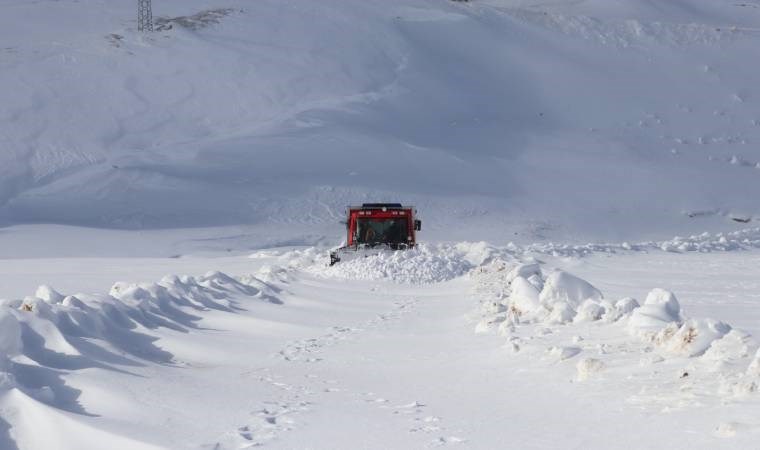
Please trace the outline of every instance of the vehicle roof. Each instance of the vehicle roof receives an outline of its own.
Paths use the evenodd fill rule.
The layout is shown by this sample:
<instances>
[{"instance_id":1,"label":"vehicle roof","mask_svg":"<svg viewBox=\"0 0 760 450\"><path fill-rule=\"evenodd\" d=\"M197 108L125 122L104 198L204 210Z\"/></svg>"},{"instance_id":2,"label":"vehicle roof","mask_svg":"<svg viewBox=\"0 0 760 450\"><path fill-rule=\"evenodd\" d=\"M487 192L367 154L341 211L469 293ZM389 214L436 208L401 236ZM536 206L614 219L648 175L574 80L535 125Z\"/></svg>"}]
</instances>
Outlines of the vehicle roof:
<instances>
[{"instance_id":1,"label":"vehicle roof","mask_svg":"<svg viewBox=\"0 0 760 450\"><path fill-rule=\"evenodd\" d=\"M399 203L365 203L361 205L354 205L348 206L348 211L363 210L367 211L378 210L415 210L415 207L410 205L403 205Z\"/></svg>"}]
</instances>

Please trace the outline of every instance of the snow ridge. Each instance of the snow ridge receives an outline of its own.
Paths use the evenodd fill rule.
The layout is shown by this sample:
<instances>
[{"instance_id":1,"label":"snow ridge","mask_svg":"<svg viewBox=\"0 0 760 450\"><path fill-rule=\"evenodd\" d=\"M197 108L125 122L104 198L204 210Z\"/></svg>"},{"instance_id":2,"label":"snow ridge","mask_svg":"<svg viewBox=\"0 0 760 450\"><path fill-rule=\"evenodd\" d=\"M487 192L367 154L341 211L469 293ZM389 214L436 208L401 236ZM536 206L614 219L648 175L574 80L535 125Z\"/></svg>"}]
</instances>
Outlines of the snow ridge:
<instances>
[{"instance_id":1,"label":"snow ridge","mask_svg":"<svg viewBox=\"0 0 760 450\"><path fill-rule=\"evenodd\" d=\"M634 19L611 21L604 21L595 17L580 15L568 15L542 11L533 11L526 9L505 9L504 11L511 16L533 24L571 36L576 36L605 45L609 45L624 48L635 46L658 44L673 46L684 46L698 44L708 44L745 38L757 32L757 29L733 26L726 27L712 26L705 24L683 23L645 22Z\"/></svg>"},{"instance_id":2,"label":"snow ridge","mask_svg":"<svg viewBox=\"0 0 760 450\"><path fill-rule=\"evenodd\" d=\"M87 414L76 401L78 392L59 381L54 382L41 380L58 380L57 374L61 369L76 370L91 367L110 368L111 363L137 365L144 361L165 364L177 364L172 354L153 344L158 339L151 334L151 329L166 328L182 332L195 328L203 311L215 310L233 313L242 310L246 301L258 301L280 305L274 287L252 276L235 278L220 272L210 272L202 276L168 276L155 283L115 283L107 295L64 295L49 286L40 286L34 295L20 300L0 300L0 408L7 412L2 417L11 419L11 425L21 435L16 438L30 448L53 448L57 430L53 425L33 420L34 415L20 413L31 408L48 416L59 410ZM146 444L127 440L120 448L154 448ZM115 445L121 441L119 436L108 436L108 442Z\"/></svg>"},{"instance_id":3,"label":"snow ridge","mask_svg":"<svg viewBox=\"0 0 760 450\"><path fill-rule=\"evenodd\" d=\"M577 245L549 243L538 243L525 246L518 246L510 243L505 249L513 254L526 253L537 253L565 257L581 257L590 255L594 253L615 253L629 251L699 252L705 253L756 249L760 248L760 227L754 227L730 232L704 233L685 237L677 236L669 240L657 241L648 241L632 244L627 242L619 243L606 243L596 244L592 243Z\"/></svg>"}]
</instances>

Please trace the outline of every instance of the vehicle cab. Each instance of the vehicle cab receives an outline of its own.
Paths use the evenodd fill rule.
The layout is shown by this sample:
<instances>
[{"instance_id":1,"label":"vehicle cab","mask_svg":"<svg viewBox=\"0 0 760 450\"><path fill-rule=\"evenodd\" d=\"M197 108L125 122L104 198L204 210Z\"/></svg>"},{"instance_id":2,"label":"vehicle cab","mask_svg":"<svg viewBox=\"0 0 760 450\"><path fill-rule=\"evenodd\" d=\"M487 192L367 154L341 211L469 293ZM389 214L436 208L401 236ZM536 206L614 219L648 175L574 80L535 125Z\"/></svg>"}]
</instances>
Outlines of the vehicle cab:
<instances>
[{"instance_id":1,"label":"vehicle cab","mask_svg":"<svg viewBox=\"0 0 760 450\"><path fill-rule=\"evenodd\" d=\"M395 203L366 203L360 206L350 206L347 211L347 246L364 246L373 247L377 245L386 245L394 249L412 248L416 242L416 236L415 232L421 229L421 221L415 219L415 208Z\"/></svg>"}]
</instances>

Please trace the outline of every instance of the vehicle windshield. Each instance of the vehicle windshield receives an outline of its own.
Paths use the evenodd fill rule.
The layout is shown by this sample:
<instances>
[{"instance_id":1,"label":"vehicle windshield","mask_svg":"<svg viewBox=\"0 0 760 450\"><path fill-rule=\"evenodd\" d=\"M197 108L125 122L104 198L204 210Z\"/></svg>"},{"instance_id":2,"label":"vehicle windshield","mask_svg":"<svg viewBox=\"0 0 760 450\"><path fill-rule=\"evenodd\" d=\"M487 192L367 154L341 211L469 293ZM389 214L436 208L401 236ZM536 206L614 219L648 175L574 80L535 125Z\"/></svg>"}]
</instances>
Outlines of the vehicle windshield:
<instances>
[{"instance_id":1,"label":"vehicle windshield","mask_svg":"<svg viewBox=\"0 0 760 450\"><path fill-rule=\"evenodd\" d=\"M408 235L407 218L401 218L373 219L367 218L357 218L357 229L356 242L362 244L368 244L389 243L393 244L406 243Z\"/></svg>"}]
</instances>

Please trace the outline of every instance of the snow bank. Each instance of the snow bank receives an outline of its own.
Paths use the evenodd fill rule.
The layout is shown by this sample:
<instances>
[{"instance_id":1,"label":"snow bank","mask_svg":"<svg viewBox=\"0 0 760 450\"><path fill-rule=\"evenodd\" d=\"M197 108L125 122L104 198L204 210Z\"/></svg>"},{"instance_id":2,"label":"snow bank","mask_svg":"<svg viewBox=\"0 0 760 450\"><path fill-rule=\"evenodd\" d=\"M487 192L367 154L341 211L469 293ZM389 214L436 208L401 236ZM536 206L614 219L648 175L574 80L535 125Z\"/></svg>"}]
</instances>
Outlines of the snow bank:
<instances>
[{"instance_id":1,"label":"snow bank","mask_svg":"<svg viewBox=\"0 0 760 450\"><path fill-rule=\"evenodd\" d=\"M530 264L518 264L511 270L506 274L505 280L507 283L511 283L517 278L521 278L528 279L536 277L541 277L541 272L540 265L535 263Z\"/></svg>"},{"instance_id":2,"label":"snow bank","mask_svg":"<svg viewBox=\"0 0 760 450\"><path fill-rule=\"evenodd\" d=\"M49 303L60 303L64 298L64 296L51 287L46 285L42 285L38 287L35 293L35 297L39 298Z\"/></svg>"},{"instance_id":3,"label":"snow bank","mask_svg":"<svg viewBox=\"0 0 760 450\"><path fill-rule=\"evenodd\" d=\"M728 333L731 329L729 325L713 319L691 319L683 323L673 334L671 332L673 324L658 335L660 346L666 351L677 355L681 355L691 357L704 354L711 346L714 342L720 339Z\"/></svg>"},{"instance_id":4,"label":"snow bank","mask_svg":"<svg viewBox=\"0 0 760 450\"><path fill-rule=\"evenodd\" d=\"M617 301L613 304L607 303L605 307L605 311L601 318L607 322L614 322L622 318L630 315L635 310L641 306L635 298L627 297Z\"/></svg>"},{"instance_id":5,"label":"snow bank","mask_svg":"<svg viewBox=\"0 0 760 450\"><path fill-rule=\"evenodd\" d=\"M724 367L732 367L737 365L741 365L741 361L750 357L755 344L750 334L736 329L732 329L722 337L714 341L700 357L700 360L710 365L718 370ZM750 363L748 370L752 367Z\"/></svg>"},{"instance_id":6,"label":"snow bank","mask_svg":"<svg viewBox=\"0 0 760 450\"><path fill-rule=\"evenodd\" d=\"M512 244L508 247L513 255L535 253L566 257L582 257L597 253L614 253L636 251L695 252L706 253L756 249L760 248L760 227L754 227L745 229L728 232L709 233L707 232L686 237L677 236L671 239L662 241L647 241L633 244L625 242L621 243L591 243L579 245L557 244L552 242L531 244L523 247Z\"/></svg>"},{"instance_id":7,"label":"snow bank","mask_svg":"<svg viewBox=\"0 0 760 450\"><path fill-rule=\"evenodd\" d=\"M659 288L651 291L648 295L644 303L641 307L634 310L628 323L629 330L634 334L641 335L657 332L666 326L671 323L680 323L681 319L680 310L680 306L674 294L668 291Z\"/></svg>"},{"instance_id":8,"label":"snow bank","mask_svg":"<svg viewBox=\"0 0 760 450\"><path fill-rule=\"evenodd\" d=\"M4 301L0 308L0 392L13 388L19 388L17 400L11 407L25 401L42 402L35 407L72 408L66 401L65 387L59 383L47 385L43 378L35 379L19 375L29 371L23 368L30 360L41 374L48 370L54 371L67 367L97 367L128 358L164 363L174 362L172 354L155 345L156 338L149 334L151 329L166 328L184 332L196 327L202 312L212 310L231 312L239 311L248 302L281 303L276 296L276 291L265 282L251 276L235 278L220 272L210 272L200 277L184 276L168 276L156 283L115 283L107 295L89 295L65 296L49 286L40 286L33 295L20 300ZM21 357L22 364L10 362ZM58 378L50 375L51 381Z\"/></svg>"},{"instance_id":9,"label":"snow bank","mask_svg":"<svg viewBox=\"0 0 760 450\"><path fill-rule=\"evenodd\" d=\"M575 320L585 320L592 317L597 321L606 310L601 304L602 294L589 283L566 272L557 270L544 277L537 263L529 265L519 265L506 274L505 281L509 286L510 294L506 304L514 321L544 321L557 324L566 323Z\"/></svg>"},{"instance_id":10,"label":"snow bank","mask_svg":"<svg viewBox=\"0 0 760 450\"><path fill-rule=\"evenodd\" d=\"M81 420L77 414L72 414L50 407L37 395L31 395L25 390L15 390L0 398L0 409L4 414L3 419L8 419L13 426L13 434L19 449L84 449L99 448L141 450L165 450L165 447L144 442L139 438L135 439L123 436L113 427L99 428L97 422Z\"/></svg>"},{"instance_id":11,"label":"snow bank","mask_svg":"<svg viewBox=\"0 0 760 450\"><path fill-rule=\"evenodd\" d=\"M509 306L513 313L519 316L535 312L542 308L540 297L540 291L531 283L525 278L518 276L511 281L511 301Z\"/></svg>"},{"instance_id":12,"label":"snow bank","mask_svg":"<svg viewBox=\"0 0 760 450\"><path fill-rule=\"evenodd\" d=\"M719 340L731 330L731 326L716 320L707 318L683 320L679 303L673 293L662 289L654 289L648 295L643 305L633 311L628 322L628 329L631 334L652 341L661 349L672 354L692 357L703 354L709 349L713 342Z\"/></svg>"},{"instance_id":13,"label":"snow bank","mask_svg":"<svg viewBox=\"0 0 760 450\"><path fill-rule=\"evenodd\" d=\"M562 364L566 361L580 359L575 365L575 380L580 381L599 379L595 375L614 364L617 372L644 370L655 364L669 364L683 378L709 386L711 395L741 397L760 390L760 351L749 334L733 329L726 323L709 318L684 318L678 299L672 292L659 288L651 290L641 306L635 299L627 297L613 302L604 299L601 292L586 281L560 270L547 271L537 264L516 264L503 261L494 261L471 272L475 283L473 291L481 300L480 319L475 328L478 333L496 333L508 339L505 346L512 353L547 361L551 364ZM686 368L676 365L685 359L690 361ZM662 371L654 370L652 377L663 377ZM621 366L619 360L626 360L629 367ZM662 379L663 385L673 381ZM588 339L589 333L597 339Z\"/></svg>"},{"instance_id":14,"label":"snow bank","mask_svg":"<svg viewBox=\"0 0 760 450\"><path fill-rule=\"evenodd\" d=\"M599 302L602 298L601 292L595 288L589 283L566 272L557 270L551 273L544 281L544 287L540 295L540 299L543 304L550 307L559 303L563 303L574 309L581 305L584 301Z\"/></svg>"},{"instance_id":15,"label":"snow bank","mask_svg":"<svg viewBox=\"0 0 760 450\"><path fill-rule=\"evenodd\" d=\"M12 356L20 353L22 348L21 333L20 325L18 320L11 310L7 308L0 307L0 356Z\"/></svg>"},{"instance_id":16,"label":"snow bank","mask_svg":"<svg viewBox=\"0 0 760 450\"><path fill-rule=\"evenodd\" d=\"M633 298L625 298L613 303L604 300L601 292L589 283L564 271L556 270L542 277L542 271L534 265L518 265L503 278L509 286L509 295L501 304L508 314L500 314L501 309L490 304L489 309L499 311L496 317L484 319L479 325L480 332L487 330L490 325L504 321L511 323L525 322L530 323L563 324L603 321L614 322L626 319L626 325L630 334L654 343L663 351L674 355L697 356L706 352L714 342L724 337L731 329L730 325L711 319L690 319L684 322L678 300L673 293L663 289L652 289L641 307ZM539 282L530 282L520 274L538 278ZM543 289L539 291L536 285L543 285Z\"/></svg>"},{"instance_id":17,"label":"snow bank","mask_svg":"<svg viewBox=\"0 0 760 450\"><path fill-rule=\"evenodd\" d=\"M604 306L597 301L591 300L590 299L583 302L577 310L577 313L573 320L576 322L591 322L599 320L604 316L607 310Z\"/></svg>"},{"instance_id":18,"label":"snow bank","mask_svg":"<svg viewBox=\"0 0 760 450\"><path fill-rule=\"evenodd\" d=\"M23 345L21 339L21 328L19 323L12 311L8 308L0 306L0 392L10 389L16 386L15 378L11 372L11 364L8 357L14 356L22 352Z\"/></svg>"}]
</instances>

